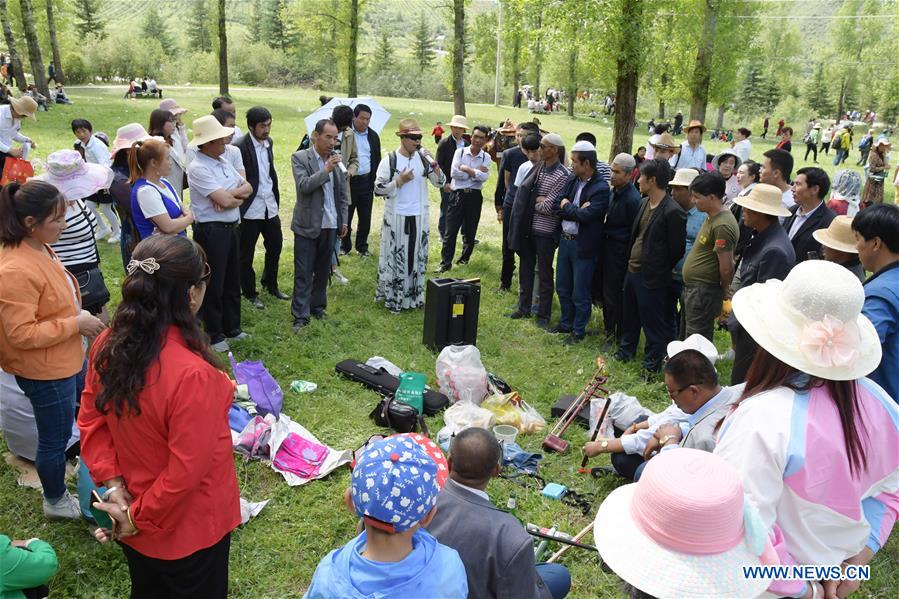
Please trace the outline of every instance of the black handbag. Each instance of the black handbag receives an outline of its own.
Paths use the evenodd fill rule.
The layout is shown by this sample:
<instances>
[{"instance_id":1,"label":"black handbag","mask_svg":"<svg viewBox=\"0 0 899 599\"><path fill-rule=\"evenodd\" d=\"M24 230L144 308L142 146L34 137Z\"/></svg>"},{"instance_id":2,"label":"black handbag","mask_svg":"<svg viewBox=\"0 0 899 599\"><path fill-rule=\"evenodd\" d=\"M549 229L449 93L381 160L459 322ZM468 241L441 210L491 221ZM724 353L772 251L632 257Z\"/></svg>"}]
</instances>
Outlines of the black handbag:
<instances>
[{"instance_id":1,"label":"black handbag","mask_svg":"<svg viewBox=\"0 0 899 599\"><path fill-rule=\"evenodd\" d=\"M424 434L429 434L425 421L415 408L397 400L392 395L382 399L369 416L379 426L391 429L399 433L419 432L419 427Z\"/></svg>"},{"instance_id":2,"label":"black handbag","mask_svg":"<svg viewBox=\"0 0 899 599\"><path fill-rule=\"evenodd\" d=\"M92 313L99 313L104 305L109 302L111 296L99 267L95 267L79 272L73 274L77 280L82 300L82 307Z\"/></svg>"}]
</instances>

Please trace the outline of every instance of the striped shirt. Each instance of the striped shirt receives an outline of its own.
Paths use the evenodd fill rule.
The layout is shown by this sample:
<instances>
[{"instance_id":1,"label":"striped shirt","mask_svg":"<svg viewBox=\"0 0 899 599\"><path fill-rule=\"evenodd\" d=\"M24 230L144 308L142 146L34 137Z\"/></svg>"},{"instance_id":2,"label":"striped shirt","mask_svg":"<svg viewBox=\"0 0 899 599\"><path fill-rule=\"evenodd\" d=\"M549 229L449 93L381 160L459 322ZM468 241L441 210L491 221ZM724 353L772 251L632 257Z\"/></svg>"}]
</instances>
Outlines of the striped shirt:
<instances>
[{"instance_id":1,"label":"striped shirt","mask_svg":"<svg viewBox=\"0 0 899 599\"><path fill-rule=\"evenodd\" d=\"M532 230L536 235L546 237L553 237L557 235L559 230L561 217L553 208L553 198L562 191L564 187L570 172L565 166L558 162L551 166L541 165L540 171L537 175L535 186L537 197L542 196L546 199L536 204L532 224Z\"/></svg>"},{"instance_id":2,"label":"striped shirt","mask_svg":"<svg viewBox=\"0 0 899 599\"><path fill-rule=\"evenodd\" d=\"M74 204L66 209L66 228L61 234L58 241L51 246L63 265L70 270L75 266L83 266L76 271L95 266L99 263L99 256L96 245L95 234L97 223L95 218L86 207L82 200L76 200Z\"/></svg>"}]
</instances>

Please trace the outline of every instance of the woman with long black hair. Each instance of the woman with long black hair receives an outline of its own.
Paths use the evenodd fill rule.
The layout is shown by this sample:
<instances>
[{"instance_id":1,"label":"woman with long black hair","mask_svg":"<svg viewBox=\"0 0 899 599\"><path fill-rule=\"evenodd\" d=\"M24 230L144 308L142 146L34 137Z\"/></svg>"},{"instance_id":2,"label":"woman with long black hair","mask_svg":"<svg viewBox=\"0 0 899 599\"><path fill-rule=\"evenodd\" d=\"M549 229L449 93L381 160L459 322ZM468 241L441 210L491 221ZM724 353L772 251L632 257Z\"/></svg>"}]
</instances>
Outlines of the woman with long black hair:
<instances>
[{"instance_id":1,"label":"woman with long black hair","mask_svg":"<svg viewBox=\"0 0 899 599\"><path fill-rule=\"evenodd\" d=\"M899 503L896 472L899 467L899 407L882 388L867 377L879 364L882 352L877 332L869 319L861 313L865 293L857 277L841 266L821 259L799 263L782 282L775 279L743 288L733 297L733 313L759 347L746 378L746 387L733 413L724 421L715 451L740 471L745 490L752 498L774 540L774 545L783 564L865 565L888 540ZM768 590L782 596L824 597L819 582L777 583ZM850 580L822 582L829 595L844 597L859 584Z\"/></svg>"},{"instance_id":2,"label":"woman with long black hair","mask_svg":"<svg viewBox=\"0 0 899 599\"><path fill-rule=\"evenodd\" d=\"M102 542L119 539L128 562L132 585L131 597L227 597L229 534L240 522L239 497L227 416L235 388L212 350L195 314L202 302L210 272L203 249L194 242L181 236L155 235L139 243L133 253L122 288L122 299L109 330L97 340L91 352L78 423L82 434L82 455L94 480L108 489L105 502L96 504L116 521L115 531L97 529L96 536Z\"/></svg>"}]
</instances>

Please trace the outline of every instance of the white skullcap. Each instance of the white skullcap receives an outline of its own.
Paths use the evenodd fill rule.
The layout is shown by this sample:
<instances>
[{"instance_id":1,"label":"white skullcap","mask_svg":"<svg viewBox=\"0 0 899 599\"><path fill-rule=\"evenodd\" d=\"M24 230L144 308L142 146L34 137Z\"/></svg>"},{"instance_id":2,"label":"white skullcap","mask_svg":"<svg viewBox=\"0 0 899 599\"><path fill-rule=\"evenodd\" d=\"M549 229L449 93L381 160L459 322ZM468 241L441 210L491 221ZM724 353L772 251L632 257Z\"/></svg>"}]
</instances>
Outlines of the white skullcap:
<instances>
[{"instance_id":1,"label":"white skullcap","mask_svg":"<svg viewBox=\"0 0 899 599\"><path fill-rule=\"evenodd\" d=\"M617 165L625 169L633 170L636 166L636 162L633 156L627 153L619 153L613 158L612 164Z\"/></svg>"},{"instance_id":2,"label":"white skullcap","mask_svg":"<svg viewBox=\"0 0 899 599\"><path fill-rule=\"evenodd\" d=\"M544 136L543 136L542 140L557 147L564 147L564 142L562 138L559 134L555 133L550 133Z\"/></svg>"},{"instance_id":3,"label":"white skullcap","mask_svg":"<svg viewBox=\"0 0 899 599\"><path fill-rule=\"evenodd\" d=\"M596 152L596 149L594 145L588 141L584 140L576 142L572 148L572 151L579 152Z\"/></svg>"}]
</instances>

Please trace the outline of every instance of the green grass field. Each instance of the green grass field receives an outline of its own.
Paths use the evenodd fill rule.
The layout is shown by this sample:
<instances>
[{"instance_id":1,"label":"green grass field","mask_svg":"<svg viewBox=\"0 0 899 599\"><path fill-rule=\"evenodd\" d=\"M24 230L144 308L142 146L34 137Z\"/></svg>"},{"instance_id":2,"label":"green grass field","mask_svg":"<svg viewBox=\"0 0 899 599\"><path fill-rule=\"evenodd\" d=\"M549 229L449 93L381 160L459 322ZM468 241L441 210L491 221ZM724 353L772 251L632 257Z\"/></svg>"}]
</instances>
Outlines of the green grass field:
<instances>
[{"instance_id":1,"label":"green grass field","mask_svg":"<svg viewBox=\"0 0 899 599\"><path fill-rule=\"evenodd\" d=\"M285 390L284 412L336 449L356 448L379 429L367 417L378 399L376 394L335 374L334 365L344 359L382 355L405 369L427 373L433 383L436 355L421 345L423 310L394 315L373 302L378 258L364 259L355 254L342 259L341 271L352 281L347 287L332 286L329 291L329 320L314 321L298 334L291 334L289 305L263 296L267 306L263 312L243 302L243 328L254 337L233 347L236 359L262 359ZM235 458L242 496L254 501L272 499L260 516L233 534L231 557L231 596L240 598L297 596L304 591L320 558L355 535L355 518L342 507L341 495L350 478L342 468L325 479L290 489L279 475L262 464ZM500 229L488 199L478 235L481 241L469 265L453 268L453 276L482 278L479 346L486 368L504 378L548 418L549 407L561 394L578 394L593 373L601 337L594 336L574 347L563 346L560 338L537 329L533 321L513 321L503 317L515 304L515 294L499 293ZM55 546L61 566L51 586L55 597L126 597L129 586L127 569L120 549L95 543L85 522L50 523L42 517L39 492L17 487L15 474L4 464L0 468L0 532L15 538L41 537ZM316 108L319 91L292 89L233 89L240 116L252 105L265 105L274 113L273 139L283 201L282 217L286 232L279 286L289 293L292 285L292 238L287 228L295 197L288 158L305 132L301 118ZM39 143L35 156L42 159L53 150L73 147L69 121L77 116L91 119L95 130L114 136L116 128L133 120L146 124L156 100L121 100L121 88L70 88L74 106L55 106L50 113L39 113L37 123L26 122L23 132ZM517 497L519 516L528 521L574 533L592 520L580 511L505 480L495 480L487 490L496 504L504 505L511 494ZM585 431L577 428L566 436L574 445L566 456L547 455L541 467L543 477L593 497L595 506L622 481L612 476L596 480L577 474ZM572 598L620 596L618 577L601 569L596 555L573 549L561 561L572 570ZM390 98L378 99L394 115L382 134L384 151L395 149L397 120L413 115L428 132L436 120L447 122L452 115L452 103ZM608 362L612 388L638 396L647 406L660 409L668 402L663 385L641 382L637 363ZM872 563L873 579L862 587L859 597L893 597L899 586L899 543L894 539ZM561 134L570 145L579 131L590 130L598 137L601 156L609 146L612 124L590 119L572 120L560 115L540 115L544 127ZM216 88L167 89L168 95L190 110L184 121L208 113ZM495 125L507 117L517 121L530 118L526 111L482 105L468 105L469 123L483 122ZM104 273L116 304L123 271L117 248L101 242ZM298 395L286 389L294 378L318 382L317 392ZM524 448L540 452L541 434L518 437ZM378 253L380 209L376 201L371 247ZM437 190L432 190L431 228L436 231L438 204ZM432 234L430 269L438 265L439 244ZM753 139L755 157L774 144ZM727 348L730 340L720 332L716 341L720 351ZM708 151L721 151L725 144L703 142ZM428 421L434 433L443 425L439 416ZM645 130L641 125L635 146L646 142ZM601 315L596 311L588 329L599 327ZM722 379L728 380L730 364L721 364ZM608 464L608 458L595 459L593 465ZM494 174L484 189L494 190ZM261 270L261 242L256 267Z\"/></svg>"}]
</instances>

